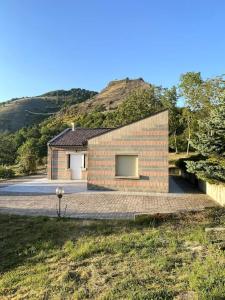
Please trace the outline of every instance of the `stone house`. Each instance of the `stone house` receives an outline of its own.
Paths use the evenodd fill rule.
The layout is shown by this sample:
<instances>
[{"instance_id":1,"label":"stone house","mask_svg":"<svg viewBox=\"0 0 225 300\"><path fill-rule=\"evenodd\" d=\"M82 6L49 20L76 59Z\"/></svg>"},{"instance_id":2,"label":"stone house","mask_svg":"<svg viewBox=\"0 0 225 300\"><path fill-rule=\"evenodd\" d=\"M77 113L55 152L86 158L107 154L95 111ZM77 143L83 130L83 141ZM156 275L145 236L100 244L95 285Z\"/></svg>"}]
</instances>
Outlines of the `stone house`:
<instances>
[{"instance_id":1,"label":"stone house","mask_svg":"<svg viewBox=\"0 0 225 300\"><path fill-rule=\"evenodd\" d=\"M169 187L168 180L168 111L165 110L158 113L127 125L116 128L96 128L92 129L86 128L69 128L65 130L60 134L52 139L48 144L48 178L52 180L87 180L88 189L109 190L134 191L159 192L168 192Z\"/></svg>"}]
</instances>

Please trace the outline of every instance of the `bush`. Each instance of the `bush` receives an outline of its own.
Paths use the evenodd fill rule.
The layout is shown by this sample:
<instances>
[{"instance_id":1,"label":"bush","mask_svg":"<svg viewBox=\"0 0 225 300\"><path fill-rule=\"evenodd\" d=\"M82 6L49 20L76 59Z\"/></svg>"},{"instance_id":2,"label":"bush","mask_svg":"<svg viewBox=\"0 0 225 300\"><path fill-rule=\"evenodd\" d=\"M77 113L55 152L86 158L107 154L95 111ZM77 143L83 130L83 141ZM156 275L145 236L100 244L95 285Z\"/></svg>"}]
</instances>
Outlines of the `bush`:
<instances>
[{"instance_id":1,"label":"bush","mask_svg":"<svg viewBox=\"0 0 225 300\"><path fill-rule=\"evenodd\" d=\"M19 157L18 158L19 166L19 170L20 174L30 175L35 173L37 169L37 158L38 160L37 153L37 149L36 140L32 138L30 139L28 139L18 150Z\"/></svg>"},{"instance_id":2,"label":"bush","mask_svg":"<svg viewBox=\"0 0 225 300\"><path fill-rule=\"evenodd\" d=\"M225 168L221 163L220 161L216 161L212 159L206 159L208 160L192 161L187 161L186 165L187 167L187 171L196 175L197 177L198 178L208 182L211 183L217 184L221 183L225 183Z\"/></svg>"},{"instance_id":3,"label":"bush","mask_svg":"<svg viewBox=\"0 0 225 300\"><path fill-rule=\"evenodd\" d=\"M225 181L225 163L223 158L220 159L220 160L212 158L207 158L203 156L200 154L196 155L193 155L187 158L181 158L175 162L175 165L186 173L191 174L195 174L196 178L216 184L223 183L224 185Z\"/></svg>"},{"instance_id":4,"label":"bush","mask_svg":"<svg viewBox=\"0 0 225 300\"><path fill-rule=\"evenodd\" d=\"M3 166L0 166L0 179L4 179L13 178L15 175L15 173L12 168Z\"/></svg>"},{"instance_id":5,"label":"bush","mask_svg":"<svg viewBox=\"0 0 225 300\"><path fill-rule=\"evenodd\" d=\"M176 167L177 167L182 170L186 172L187 172L187 167L186 162L191 161L197 162L205 158L202 155L198 154L197 155L193 155L187 158L182 158L178 159L175 163Z\"/></svg>"}]
</instances>

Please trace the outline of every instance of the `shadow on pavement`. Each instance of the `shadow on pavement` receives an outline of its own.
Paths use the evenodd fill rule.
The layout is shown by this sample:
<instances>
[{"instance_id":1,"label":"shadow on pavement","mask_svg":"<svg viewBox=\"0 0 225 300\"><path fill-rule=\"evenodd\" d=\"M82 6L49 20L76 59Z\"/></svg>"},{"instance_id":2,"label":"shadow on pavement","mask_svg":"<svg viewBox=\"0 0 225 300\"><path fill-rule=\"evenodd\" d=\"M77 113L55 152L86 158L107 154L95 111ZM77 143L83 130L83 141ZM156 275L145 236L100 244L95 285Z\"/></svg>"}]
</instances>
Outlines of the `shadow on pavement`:
<instances>
[{"instance_id":1,"label":"shadow on pavement","mask_svg":"<svg viewBox=\"0 0 225 300\"><path fill-rule=\"evenodd\" d=\"M169 178L169 193L187 194L191 194L202 193L197 187L181 177L181 176L170 175Z\"/></svg>"}]
</instances>

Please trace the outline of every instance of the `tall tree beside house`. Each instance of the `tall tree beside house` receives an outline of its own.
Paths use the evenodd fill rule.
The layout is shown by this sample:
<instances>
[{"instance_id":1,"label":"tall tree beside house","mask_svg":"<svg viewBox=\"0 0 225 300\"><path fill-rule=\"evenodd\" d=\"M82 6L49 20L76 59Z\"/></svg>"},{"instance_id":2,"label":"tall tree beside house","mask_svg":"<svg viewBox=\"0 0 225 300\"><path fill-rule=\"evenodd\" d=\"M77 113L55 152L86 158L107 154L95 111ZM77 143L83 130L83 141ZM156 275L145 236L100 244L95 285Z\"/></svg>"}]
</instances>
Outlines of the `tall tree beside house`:
<instances>
[{"instance_id":1,"label":"tall tree beside house","mask_svg":"<svg viewBox=\"0 0 225 300\"><path fill-rule=\"evenodd\" d=\"M38 158L37 153L37 144L35 139L28 139L18 150L18 157L19 169L22 174L24 174L28 175L36 172L37 168L37 162Z\"/></svg>"},{"instance_id":2,"label":"tall tree beside house","mask_svg":"<svg viewBox=\"0 0 225 300\"><path fill-rule=\"evenodd\" d=\"M174 86L170 89L163 89L161 97L161 102L164 108L167 108L169 112L169 126L170 144L170 148L174 149L177 154L179 149L179 144L177 136L182 132L182 128L180 111L177 107L177 102L178 98L177 91L175 86Z\"/></svg>"},{"instance_id":3,"label":"tall tree beside house","mask_svg":"<svg viewBox=\"0 0 225 300\"><path fill-rule=\"evenodd\" d=\"M219 104L220 98L223 92L224 88L224 81L223 77L218 77L210 79L203 80L200 72L188 72L188 73L181 75L179 86L181 95L185 100L185 104L186 106L183 112L183 119L187 126L186 132L187 146L187 153L188 155L193 135L194 132L198 131L198 120L202 120L209 116L210 111L215 105Z\"/></svg>"},{"instance_id":4,"label":"tall tree beside house","mask_svg":"<svg viewBox=\"0 0 225 300\"><path fill-rule=\"evenodd\" d=\"M16 154L17 148L17 144L14 138L14 134L0 133L0 165L13 165L15 162L17 156Z\"/></svg>"},{"instance_id":5,"label":"tall tree beside house","mask_svg":"<svg viewBox=\"0 0 225 300\"><path fill-rule=\"evenodd\" d=\"M193 129L196 125L196 121L194 117L193 116L193 112L199 111L202 107L203 102L201 98L202 90L202 86L203 80L202 80L200 72L189 72L181 75L179 86L181 95L185 100L185 104L186 106L183 111L182 116L183 120L186 124L187 126L185 131L186 133L186 137L187 143L186 150L188 156L190 148L190 143L192 136Z\"/></svg>"},{"instance_id":6,"label":"tall tree beside house","mask_svg":"<svg viewBox=\"0 0 225 300\"><path fill-rule=\"evenodd\" d=\"M203 83L204 82L202 78L201 77L201 73L199 72L188 72L186 73L181 75L179 86L181 94L185 99L186 106L192 111L197 111L201 110L204 105L205 107L205 99L202 95Z\"/></svg>"},{"instance_id":7,"label":"tall tree beside house","mask_svg":"<svg viewBox=\"0 0 225 300\"><path fill-rule=\"evenodd\" d=\"M198 121L199 127L199 132L197 132L191 142L196 151L205 157L205 160L195 161L186 161L187 171L196 174L198 178L209 181L214 182L225 182L225 91L221 95L220 104L217 104L210 112L209 116L203 120Z\"/></svg>"},{"instance_id":8,"label":"tall tree beside house","mask_svg":"<svg viewBox=\"0 0 225 300\"><path fill-rule=\"evenodd\" d=\"M192 111L191 111L189 107L184 107L182 111L181 120L185 125L184 134L184 135L186 138L187 143L186 150L186 154L189 155L190 147L191 143L191 139L193 135L194 132L196 132L198 126L198 122L196 117L196 113Z\"/></svg>"}]
</instances>

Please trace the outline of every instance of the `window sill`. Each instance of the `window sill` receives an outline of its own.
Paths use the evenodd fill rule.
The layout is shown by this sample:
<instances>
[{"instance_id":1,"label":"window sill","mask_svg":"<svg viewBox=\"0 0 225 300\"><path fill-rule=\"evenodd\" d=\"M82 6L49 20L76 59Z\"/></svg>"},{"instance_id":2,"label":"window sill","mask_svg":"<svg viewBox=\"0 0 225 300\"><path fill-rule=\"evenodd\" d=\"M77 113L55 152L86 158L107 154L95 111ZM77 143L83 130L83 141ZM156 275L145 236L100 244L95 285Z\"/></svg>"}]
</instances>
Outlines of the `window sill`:
<instances>
[{"instance_id":1,"label":"window sill","mask_svg":"<svg viewBox=\"0 0 225 300\"><path fill-rule=\"evenodd\" d=\"M140 179L140 176L115 176L116 179L127 179L136 180Z\"/></svg>"}]
</instances>

